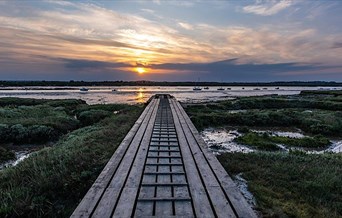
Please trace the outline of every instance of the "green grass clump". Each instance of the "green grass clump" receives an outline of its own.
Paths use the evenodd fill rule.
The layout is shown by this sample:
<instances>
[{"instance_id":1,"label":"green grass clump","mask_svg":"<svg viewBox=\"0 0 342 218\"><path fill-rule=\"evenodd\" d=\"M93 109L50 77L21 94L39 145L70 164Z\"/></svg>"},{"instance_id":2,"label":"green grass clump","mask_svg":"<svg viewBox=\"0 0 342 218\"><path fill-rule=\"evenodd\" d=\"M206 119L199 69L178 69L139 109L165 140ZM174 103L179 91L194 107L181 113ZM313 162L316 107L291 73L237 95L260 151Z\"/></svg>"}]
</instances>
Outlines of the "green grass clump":
<instances>
[{"instance_id":1,"label":"green grass clump","mask_svg":"<svg viewBox=\"0 0 342 218\"><path fill-rule=\"evenodd\" d=\"M313 96L322 95L331 95L335 97L342 96L342 90L305 90L300 92L300 95L309 95Z\"/></svg>"},{"instance_id":2,"label":"green grass clump","mask_svg":"<svg viewBox=\"0 0 342 218\"><path fill-rule=\"evenodd\" d=\"M77 128L79 124L79 121L65 111L58 107L54 107L47 105L36 105L34 106L21 106L15 107L9 106L0 108L0 123L10 125L21 124L25 126L36 125L43 125L52 127L57 130L64 133Z\"/></svg>"},{"instance_id":3,"label":"green grass clump","mask_svg":"<svg viewBox=\"0 0 342 218\"><path fill-rule=\"evenodd\" d=\"M321 135L317 135L313 137L293 138L281 136L273 136L265 132L265 133L249 132L245 134L236 138L235 141L241 144L249 145L255 147L259 149L273 151L281 149L276 144L281 144L290 147L294 147L315 148L323 148L328 146L332 143L327 138Z\"/></svg>"},{"instance_id":4,"label":"green grass clump","mask_svg":"<svg viewBox=\"0 0 342 218\"><path fill-rule=\"evenodd\" d=\"M0 217L69 217L85 194L97 177L122 140L136 120L143 109L137 106L128 106L118 114L111 114L97 123L74 131L64 136L52 147L43 149L38 152L34 153L28 158L14 167L6 169L0 172Z\"/></svg>"},{"instance_id":5,"label":"green grass clump","mask_svg":"<svg viewBox=\"0 0 342 218\"><path fill-rule=\"evenodd\" d=\"M103 119L112 115L114 111L123 111L130 108L130 106L121 104L115 105L86 105L84 101L72 99L62 100L30 99L8 98L0 98L0 121L0 142L3 143L43 143L56 140L62 135L79 128L97 123Z\"/></svg>"},{"instance_id":6,"label":"green grass clump","mask_svg":"<svg viewBox=\"0 0 342 218\"><path fill-rule=\"evenodd\" d=\"M71 111L69 111L64 107L58 106L54 107L46 104L41 105L27 106L10 106L0 107L0 141L3 143L7 142L22 143L43 143L48 141L55 140L61 135L67 133L80 127L80 121L73 116ZM64 101L61 101L62 106Z\"/></svg>"},{"instance_id":7,"label":"green grass clump","mask_svg":"<svg viewBox=\"0 0 342 218\"><path fill-rule=\"evenodd\" d=\"M255 152L246 154L240 153L227 153L217 157L229 174L235 175L242 173L244 178L248 181L249 190L253 193L257 201L257 210L261 211L264 217L342 217L342 154L331 154L307 155L300 153Z\"/></svg>"},{"instance_id":8,"label":"green grass clump","mask_svg":"<svg viewBox=\"0 0 342 218\"><path fill-rule=\"evenodd\" d=\"M210 112L205 110L197 110L195 113L192 109L188 112L193 122L197 128L202 129L208 127L228 125L237 125L253 127L296 127L312 134L321 134L333 136L338 136L342 134L342 111L315 110L317 109L309 110L299 109L293 108L295 109L252 109L236 113L229 113L229 111L223 110L216 111L214 110Z\"/></svg>"},{"instance_id":9,"label":"green grass clump","mask_svg":"<svg viewBox=\"0 0 342 218\"><path fill-rule=\"evenodd\" d=\"M16 124L11 126L3 124L0 124L0 138L2 142L10 142L18 144L23 143L41 143L48 142L48 141L56 139L59 134L58 131L55 130L51 127L46 126L42 125L34 125L26 127L21 124Z\"/></svg>"},{"instance_id":10,"label":"green grass clump","mask_svg":"<svg viewBox=\"0 0 342 218\"><path fill-rule=\"evenodd\" d=\"M237 125L253 127L259 126L264 127L296 127L313 134L321 134L333 136L338 136L342 134L342 100L341 96L331 96L327 97L319 95L294 95L292 96L276 96L244 97L233 100L228 100L215 103L188 106L186 110L197 128L202 129L207 127L229 125ZM230 113L233 109L237 113Z\"/></svg>"},{"instance_id":11,"label":"green grass clump","mask_svg":"<svg viewBox=\"0 0 342 218\"><path fill-rule=\"evenodd\" d=\"M7 149L0 146L0 164L5 162L11 160L15 159L15 155L14 152L11 151Z\"/></svg>"},{"instance_id":12,"label":"green grass clump","mask_svg":"<svg viewBox=\"0 0 342 218\"><path fill-rule=\"evenodd\" d=\"M60 106L65 107L69 109L74 109L83 103L85 106L86 102L85 101L78 99L54 99L56 100L50 99L41 99L25 98L5 97L4 98L0 98L0 107L11 106L28 106L41 105L46 104L54 107L56 106Z\"/></svg>"},{"instance_id":13,"label":"green grass clump","mask_svg":"<svg viewBox=\"0 0 342 218\"><path fill-rule=\"evenodd\" d=\"M282 149L274 143L269 140L269 136L266 134L258 134L250 132L250 133L245 134L236 138L235 141L241 144L247 145L263 150L274 151Z\"/></svg>"},{"instance_id":14,"label":"green grass clump","mask_svg":"<svg viewBox=\"0 0 342 218\"><path fill-rule=\"evenodd\" d=\"M106 117L110 116L112 113L108 111L102 110L95 110L91 109L91 110L84 111L79 114L78 116L78 120L80 120L81 124L84 126L90 125L99 121L105 118Z\"/></svg>"}]
</instances>

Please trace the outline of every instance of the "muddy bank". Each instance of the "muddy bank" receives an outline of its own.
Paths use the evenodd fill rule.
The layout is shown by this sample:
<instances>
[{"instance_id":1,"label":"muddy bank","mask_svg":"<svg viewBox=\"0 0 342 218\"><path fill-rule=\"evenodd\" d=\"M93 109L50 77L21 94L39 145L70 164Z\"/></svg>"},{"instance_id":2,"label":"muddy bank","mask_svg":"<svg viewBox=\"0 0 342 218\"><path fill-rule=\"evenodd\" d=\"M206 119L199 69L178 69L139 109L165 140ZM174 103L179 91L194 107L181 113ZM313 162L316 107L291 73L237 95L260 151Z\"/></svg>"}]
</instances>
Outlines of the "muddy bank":
<instances>
[{"instance_id":1,"label":"muddy bank","mask_svg":"<svg viewBox=\"0 0 342 218\"><path fill-rule=\"evenodd\" d=\"M258 150L247 145L236 142L236 138L243 134L238 132L238 127L230 127L218 128L208 128L201 131L201 135L210 150L216 155L228 152L230 153L237 152L246 153L253 152ZM255 128L250 130L251 132L262 133L266 133L272 136L288 137L289 138L300 139L305 137L309 137L312 135L307 135L303 133L300 129L294 128ZM295 150L299 150L308 153L322 153L329 152L338 153L342 152L342 139L338 138L329 138L331 143L329 147L323 149L321 148L312 148L292 147L290 148L282 144L277 144L281 151L286 152L290 152L290 149Z\"/></svg>"}]
</instances>

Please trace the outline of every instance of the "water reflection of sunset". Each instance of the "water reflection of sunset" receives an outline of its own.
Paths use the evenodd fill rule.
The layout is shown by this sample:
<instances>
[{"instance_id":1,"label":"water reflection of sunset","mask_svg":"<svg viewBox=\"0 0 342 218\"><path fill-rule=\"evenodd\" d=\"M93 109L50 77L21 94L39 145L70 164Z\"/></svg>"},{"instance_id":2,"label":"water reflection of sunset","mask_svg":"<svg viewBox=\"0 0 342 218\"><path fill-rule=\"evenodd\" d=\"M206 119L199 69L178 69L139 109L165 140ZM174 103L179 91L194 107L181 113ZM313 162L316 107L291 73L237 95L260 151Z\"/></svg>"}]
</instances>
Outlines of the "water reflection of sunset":
<instances>
[{"instance_id":1,"label":"water reflection of sunset","mask_svg":"<svg viewBox=\"0 0 342 218\"><path fill-rule=\"evenodd\" d=\"M137 94L136 103L145 103L145 100L143 92L141 88L140 88L138 93Z\"/></svg>"}]
</instances>

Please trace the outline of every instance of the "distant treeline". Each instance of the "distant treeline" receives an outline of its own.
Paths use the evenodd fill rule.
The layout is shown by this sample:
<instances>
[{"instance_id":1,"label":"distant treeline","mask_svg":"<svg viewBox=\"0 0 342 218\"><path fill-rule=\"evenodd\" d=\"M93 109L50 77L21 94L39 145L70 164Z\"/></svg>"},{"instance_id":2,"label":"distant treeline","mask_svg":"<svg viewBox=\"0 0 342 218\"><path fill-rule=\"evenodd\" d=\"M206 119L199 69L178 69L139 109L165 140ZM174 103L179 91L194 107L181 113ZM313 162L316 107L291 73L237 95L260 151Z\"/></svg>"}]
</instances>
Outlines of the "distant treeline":
<instances>
[{"instance_id":1,"label":"distant treeline","mask_svg":"<svg viewBox=\"0 0 342 218\"><path fill-rule=\"evenodd\" d=\"M0 87L19 86L342 86L342 82L334 82L316 81L304 82L300 81L280 82L172 82L140 81L76 81L72 80L68 81L46 81L0 81Z\"/></svg>"}]
</instances>

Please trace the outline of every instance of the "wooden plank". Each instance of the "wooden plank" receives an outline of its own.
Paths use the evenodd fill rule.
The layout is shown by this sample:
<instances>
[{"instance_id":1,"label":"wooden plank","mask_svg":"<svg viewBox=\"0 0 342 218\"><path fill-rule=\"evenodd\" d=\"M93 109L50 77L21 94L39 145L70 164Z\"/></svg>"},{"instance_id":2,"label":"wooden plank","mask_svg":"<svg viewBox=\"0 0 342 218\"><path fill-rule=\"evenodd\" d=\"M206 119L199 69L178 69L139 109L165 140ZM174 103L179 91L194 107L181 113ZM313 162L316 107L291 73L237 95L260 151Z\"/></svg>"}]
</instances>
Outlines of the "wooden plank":
<instances>
[{"instance_id":1,"label":"wooden plank","mask_svg":"<svg viewBox=\"0 0 342 218\"><path fill-rule=\"evenodd\" d=\"M257 217L252 209L234 183L223 167L212 153L207 150L204 140L200 136L197 130L184 110L178 102L176 102L177 106L178 106L179 110L191 131L207 160L210 166L212 167L219 182L230 202L233 206L237 216L242 217Z\"/></svg>"},{"instance_id":2,"label":"wooden plank","mask_svg":"<svg viewBox=\"0 0 342 218\"><path fill-rule=\"evenodd\" d=\"M147 115L153 108L154 103L152 101L145 109L140 116L118 147L115 152L98 177L92 186L82 200L71 216L72 217L89 217L95 208L96 205L100 199L104 192L112 177L116 171L118 166L127 150L128 146L136 135L142 123L147 119L149 119Z\"/></svg>"},{"instance_id":3,"label":"wooden plank","mask_svg":"<svg viewBox=\"0 0 342 218\"><path fill-rule=\"evenodd\" d=\"M154 124L159 106L159 101L156 105L151 118L146 128L146 131L142 140L136 156L134 160L133 165L131 169L122 192L120 196L116 207L113 216L116 217L128 217L132 216L134 204L136 200L144 168L144 164L147 156L148 148L152 133L153 126Z\"/></svg>"},{"instance_id":4,"label":"wooden plank","mask_svg":"<svg viewBox=\"0 0 342 218\"><path fill-rule=\"evenodd\" d=\"M183 166L183 164L181 163L146 163L146 165L155 166ZM152 158L151 160L153 160Z\"/></svg>"},{"instance_id":5,"label":"wooden plank","mask_svg":"<svg viewBox=\"0 0 342 218\"><path fill-rule=\"evenodd\" d=\"M194 216L180 216L176 215L178 216L164 216L161 218L194 218ZM156 218L156 216L142 216L140 217L139 215L139 218Z\"/></svg>"},{"instance_id":6,"label":"wooden plank","mask_svg":"<svg viewBox=\"0 0 342 218\"><path fill-rule=\"evenodd\" d=\"M141 216L148 215L152 216L153 215L154 205L155 203L152 201L144 201L138 200L135 210L135 216ZM148 187L141 187L140 190L139 195L139 199L150 199L155 198L156 194L156 187L152 186ZM157 178L156 175L144 175L143 178L143 182L156 182Z\"/></svg>"},{"instance_id":7,"label":"wooden plank","mask_svg":"<svg viewBox=\"0 0 342 218\"><path fill-rule=\"evenodd\" d=\"M175 106L172 104L170 104L173 116L173 120L175 125L177 134L180 147L183 158L185 171L187 176L187 180L189 183L190 194L193 201L194 212L197 217L215 217L214 213L212 210L210 202L207 196L206 191L200 178L199 173L196 167L195 162L192 156L185 136L180 124L179 118L175 110Z\"/></svg>"},{"instance_id":8,"label":"wooden plank","mask_svg":"<svg viewBox=\"0 0 342 218\"><path fill-rule=\"evenodd\" d=\"M173 197L172 194L172 187L168 185L166 185L171 183L171 176L169 175L158 175L157 178L157 184L158 182L157 189L157 193L156 197L159 198L169 198ZM174 215L173 210L172 201L156 201L156 214L154 214L158 217ZM166 169L171 167L165 167L161 169L161 172L170 172L170 169Z\"/></svg>"},{"instance_id":9,"label":"wooden plank","mask_svg":"<svg viewBox=\"0 0 342 218\"><path fill-rule=\"evenodd\" d=\"M184 119L181 117L181 126L185 134L195 161L203 181L208 194L214 208L215 212L218 217L236 217L234 211L231 206L229 200L221 189L221 187L214 174L214 173L208 164L204 156L190 130ZM179 108L175 104L177 115L181 116L181 111L180 113ZM173 104L176 102L172 102Z\"/></svg>"},{"instance_id":10,"label":"wooden plank","mask_svg":"<svg viewBox=\"0 0 342 218\"><path fill-rule=\"evenodd\" d=\"M116 203L118 199L119 194L123 187L129 172L128 171L131 167L134 158L137 152L142 139L145 133L146 128L152 116L152 112L156 111L156 107L160 101L154 100L150 102L153 103L153 111L149 111L148 118L144 120L136 135L130 145L123 160L120 164L114 176L99 202L97 207L94 212L93 217L110 217Z\"/></svg>"},{"instance_id":11,"label":"wooden plank","mask_svg":"<svg viewBox=\"0 0 342 218\"><path fill-rule=\"evenodd\" d=\"M189 184L185 183L175 183L167 182L169 183L163 182L165 183L158 182L154 182L156 183L142 183L141 186L158 186L156 187L163 186L186 186ZM161 175L164 176L166 175Z\"/></svg>"},{"instance_id":12,"label":"wooden plank","mask_svg":"<svg viewBox=\"0 0 342 218\"><path fill-rule=\"evenodd\" d=\"M191 201L182 202L178 200L174 202L175 211L175 215L180 216L194 216L194 214L192 206ZM184 187L185 186L181 187L174 187L174 197L178 199L186 198L190 198L189 190L188 186ZM176 183L187 183L185 175L172 175L172 181Z\"/></svg>"},{"instance_id":13,"label":"wooden plank","mask_svg":"<svg viewBox=\"0 0 342 218\"><path fill-rule=\"evenodd\" d=\"M145 172L144 175L185 175L185 173L183 172Z\"/></svg>"},{"instance_id":14,"label":"wooden plank","mask_svg":"<svg viewBox=\"0 0 342 218\"><path fill-rule=\"evenodd\" d=\"M153 215L154 205L155 203L152 201L144 201L138 200L137 205L135 209L135 215L133 216L139 216L137 217L148 215L152 216ZM140 188L139 199L150 199L155 198L156 194L156 187L152 186L148 186L150 187L142 187ZM145 175L143 179L145 182L155 182L157 178L155 175L153 176L149 176L145 177Z\"/></svg>"},{"instance_id":15,"label":"wooden plank","mask_svg":"<svg viewBox=\"0 0 342 218\"><path fill-rule=\"evenodd\" d=\"M185 173L183 167L183 165L179 166L180 165L176 166L178 165L172 165L171 168L172 172L176 173L177 172L181 173Z\"/></svg>"}]
</instances>

